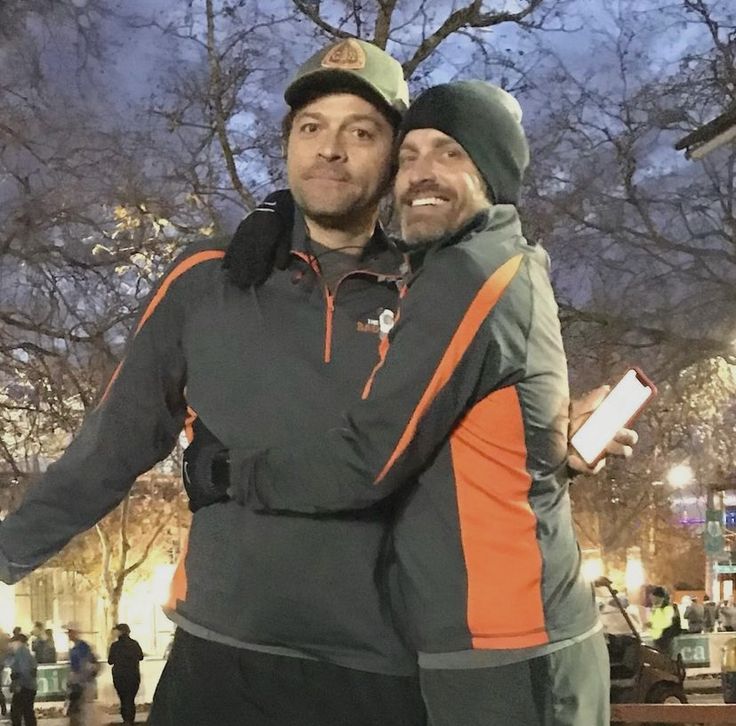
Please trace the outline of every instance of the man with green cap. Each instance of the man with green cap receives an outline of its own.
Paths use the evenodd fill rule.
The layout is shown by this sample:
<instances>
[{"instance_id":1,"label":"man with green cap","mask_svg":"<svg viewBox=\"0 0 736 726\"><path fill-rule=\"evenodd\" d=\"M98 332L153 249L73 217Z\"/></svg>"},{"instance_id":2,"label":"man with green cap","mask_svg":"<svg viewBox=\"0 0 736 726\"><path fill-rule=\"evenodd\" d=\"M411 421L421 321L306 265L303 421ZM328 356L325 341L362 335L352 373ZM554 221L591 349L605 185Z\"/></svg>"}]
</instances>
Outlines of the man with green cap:
<instances>
[{"instance_id":1,"label":"man with green cap","mask_svg":"<svg viewBox=\"0 0 736 726\"><path fill-rule=\"evenodd\" d=\"M187 548L176 571L167 613L179 627L150 711L151 726L423 726L426 719L416 675L416 658L395 626L384 592L390 506L326 517L258 515L229 501L198 509L201 502L190 481L209 458L202 422L231 450L246 450L295 440L306 427L317 431L339 424L340 412L357 401L376 360L381 324L397 310L403 257L377 225L378 206L388 187L395 130L409 96L399 63L365 41L346 39L324 49L307 62L285 93L290 109L285 125L288 175L299 209L289 241L286 269L277 269L259 289L243 290L238 283L241 269L235 247L227 257L227 241L207 241L184 250L153 291L142 311L121 365L64 455L46 471L19 508L0 524L0 580L14 583L58 551L71 537L95 523L122 500L137 477L171 452L184 426L201 458L190 457L185 475L194 514ZM257 242L277 215L267 204L238 231Z\"/></svg>"},{"instance_id":2,"label":"man with green cap","mask_svg":"<svg viewBox=\"0 0 736 726\"><path fill-rule=\"evenodd\" d=\"M476 80L440 85L425 92L411 106L400 126L395 199L401 218L402 236L412 258L412 273L396 327L362 402L350 409L341 425L296 445L257 453L233 452L229 495L253 509L319 515L368 507L402 495L392 535L395 566L391 573L393 611L419 654L420 679L431 726L483 726L491 724L522 726L608 726L608 655L589 584L584 580L569 501L567 367L545 250L523 238L516 206L529 155L518 102L502 89Z\"/></svg>"}]
</instances>

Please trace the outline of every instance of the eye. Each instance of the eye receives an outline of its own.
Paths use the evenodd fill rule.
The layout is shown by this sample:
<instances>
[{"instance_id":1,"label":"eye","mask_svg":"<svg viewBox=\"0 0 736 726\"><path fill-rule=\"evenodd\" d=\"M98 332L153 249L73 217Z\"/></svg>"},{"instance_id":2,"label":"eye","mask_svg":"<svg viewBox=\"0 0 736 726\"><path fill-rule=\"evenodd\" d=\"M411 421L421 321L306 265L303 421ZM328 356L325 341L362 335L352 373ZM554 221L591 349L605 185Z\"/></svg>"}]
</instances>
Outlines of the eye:
<instances>
[{"instance_id":1,"label":"eye","mask_svg":"<svg viewBox=\"0 0 736 726\"><path fill-rule=\"evenodd\" d=\"M352 128L352 133L358 140L365 141L371 140L375 137L371 132L364 128L358 127Z\"/></svg>"},{"instance_id":2,"label":"eye","mask_svg":"<svg viewBox=\"0 0 736 726\"><path fill-rule=\"evenodd\" d=\"M412 162L416 158L416 154L408 151L400 151L398 157L398 164L400 167L406 164Z\"/></svg>"},{"instance_id":3,"label":"eye","mask_svg":"<svg viewBox=\"0 0 736 726\"><path fill-rule=\"evenodd\" d=\"M301 134L308 135L315 133L318 129L318 124L314 122L305 122L299 125L299 131Z\"/></svg>"}]
</instances>

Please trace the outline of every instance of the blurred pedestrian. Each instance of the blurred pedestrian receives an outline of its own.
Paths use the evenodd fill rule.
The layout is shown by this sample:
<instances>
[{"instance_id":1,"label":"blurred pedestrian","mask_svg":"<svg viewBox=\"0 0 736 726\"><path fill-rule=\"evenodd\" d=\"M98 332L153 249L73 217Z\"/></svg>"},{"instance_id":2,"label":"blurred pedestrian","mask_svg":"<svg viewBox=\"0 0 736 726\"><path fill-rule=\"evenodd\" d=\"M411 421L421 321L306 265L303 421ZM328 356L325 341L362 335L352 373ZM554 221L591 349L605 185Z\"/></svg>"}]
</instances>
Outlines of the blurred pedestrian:
<instances>
[{"instance_id":1,"label":"blurred pedestrian","mask_svg":"<svg viewBox=\"0 0 736 726\"><path fill-rule=\"evenodd\" d=\"M717 617L717 605L714 601L710 599L709 595L705 593L703 602L704 614L704 632L709 633L714 631Z\"/></svg>"},{"instance_id":2,"label":"blurred pedestrian","mask_svg":"<svg viewBox=\"0 0 736 726\"><path fill-rule=\"evenodd\" d=\"M38 655L37 651L39 642L44 634L44 623L40 621L35 621L30 632L30 648L38 662Z\"/></svg>"},{"instance_id":3,"label":"blurred pedestrian","mask_svg":"<svg viewBox=\"0 0 736 726\"><path fill-rule=\"evenodd\" d=\"M21 633L11 640L10 644L11 656L9 660L11 681L10 688L12 696L11 705L11 720L12 726L36 726L37 722L34 711L34 705L37 689L37 664L34 656L29 649L27 636Z\"/></svg>"},{"instance_id":4,"label":"blurred pedestrian","mask_svg":"<svg viewBox=\"0 0 736 726\"><path fill-rule=\"evenodd\" d=\"M96 697L96 678L99 672L99 662L91 646L80 637L80 631L77 623L69 623L65 627L69 640L72 645L69 652L70 664L70 671L68 679L68 711L70 726L91 726L92 712L91 704Z\"/></svg>"},{"instance_id":5,"label":"blurred pedestrian","mask_svg":"<svg viewBox=\"0 0 736 726\"><path fill-rule=\"evenodd\" d=\"M684 616L687 621L689 633L702 633L704 628L705 620L705 610L703 605L698 601L697 597L693 596L690 604L685 611Z\"/></svg>"},{"instance_id":6,"label":"blurred pedestrian","mask_svg":"<svg viewBox=\"0 0 736 726\"><path fill-rule=\"evenodd\" d=\"M615 598L609 598L600 602L598 607L601 624L606 635L631 635L631 627L619 608Z\"/></svg>"},{"instance_id":7,"label":"blurred pedestrian","mask_svg":"<svg viewBox=\"0 0 736 726\"><path fill-rule=\"evenodd\" d=\"M721 630L728 632L732 632L736 631L736 607L733 598L729 598L728 600L723 602L718 612L718 619Z\"/></svg>"},{"instance_id":8,"label":"blurred pedestrian","mask_svg":"<svg viewBox=\"0 0 736 726\"><path fill-rule=\"evenodd\" d=\"M46 634L45 642L44 663L57 663L57 655L53 631L51 628L45 630L45 636Z\"/></svg>"},{"instance_id":9,"label":"blurred pedestrian","mask_svg":"<svg viewBox=\"0 0 736 726\"><path fill-rule=\"evenodd\" d=\"M48 663L52 663L56 662L56 658L55 645L53 639L53 633L51 629L46 629L41 621L37 621L31 631L33 638L31 642L31 649L35 657L38 664Z\"/></svg>"},{"instance_id":10,"label":"blurred pedestrian","mask_svg":"<svg viewBox=\"0 0 736 726\"><path fill-rule=\"evenodd\" d=\"M11 654L10 649L10 637L0 626L0 682L1 680L2 672ZM0 689L0 718L5 718L7 715L7 705L4 693L1 686Z\"/></svg>"},{"instance_id":11,"label":"blurred pedestrian","mask_svg":"<svg viewBox=\"0 0 736 726\"><path fill-rule=\"evenodd\" d=\"M112 667L112 674L113 684L120 700L120 712L125 726L132 726L135 721L135 698L140 685L140 662L144 657L139 643L130 637L130 627L123 622L115 626L114 630L117 634L117 640L111 644L108 656L108 662Z\"/></svg>"}]
</instances>

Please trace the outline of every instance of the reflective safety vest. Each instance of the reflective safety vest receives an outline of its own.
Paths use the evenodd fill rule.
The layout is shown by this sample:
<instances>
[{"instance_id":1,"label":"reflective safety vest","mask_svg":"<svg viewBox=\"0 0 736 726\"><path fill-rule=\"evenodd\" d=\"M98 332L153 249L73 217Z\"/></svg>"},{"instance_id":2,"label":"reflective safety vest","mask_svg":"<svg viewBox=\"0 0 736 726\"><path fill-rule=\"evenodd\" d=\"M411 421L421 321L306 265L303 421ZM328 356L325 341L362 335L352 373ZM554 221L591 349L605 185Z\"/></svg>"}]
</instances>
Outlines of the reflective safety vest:
<instances>
[{"instance_id":1,"label":"reflective safety vest","mask_svg":"<svg viewBox=\"0 0 736 726\"><path fill-rule=\"evenodd\" d=\"M674 605L666 605L652 610L650 621L651 625L651 637L655 640L661 637L665 629L671 626L675 615Z\"/></svg>"}]
</instances>

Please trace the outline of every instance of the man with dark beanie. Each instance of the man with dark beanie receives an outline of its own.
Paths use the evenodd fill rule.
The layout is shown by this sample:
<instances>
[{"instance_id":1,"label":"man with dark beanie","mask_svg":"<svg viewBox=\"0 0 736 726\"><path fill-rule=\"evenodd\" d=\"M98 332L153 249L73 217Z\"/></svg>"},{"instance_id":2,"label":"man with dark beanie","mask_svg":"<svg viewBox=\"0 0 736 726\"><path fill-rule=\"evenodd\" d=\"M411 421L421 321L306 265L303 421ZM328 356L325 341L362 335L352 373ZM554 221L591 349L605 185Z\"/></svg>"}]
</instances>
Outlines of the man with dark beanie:
<instances>
[{"instance_id":1,"label":"man with dark beanie","mask_svg":"<svg viewBox=\"0 0 736 726\"><path fill-rule=\"evenodd\" d=\"M572 523L567 466L568 390L566 362L545 250L523 238L516 206L529 156L518 103L504 90L478 81L440 85L419 96L402 121L395 193L404 241L414 264L398 320L362 402L349 411L342 425L297 447L268 450L245 459L228 492L240 502L254 509L317 514L368 507L393 494L401 503L393 531L392 607L419 655L421 687L431 726L606 726L608 722L608 659L590 587L582 577L580 555Z\"/></svg>"},{"instance_id":2,"label":"man with dark beanie","mask_svg":"<svg viewBox=\"0 0 736 726\"><path fill-rule=\"evenodd\" d=\"M112 643L109 649L108 664L112 666L112 674L113 684L120 700L120 711L124 726L130 726L134 725L136 712L135 699L140 686L140 663L143 659L143 652L138 642L130 637L130 627L123 622L114 626L114 631L117 635L117 640Z\"/></svg>"}]
</instances>

